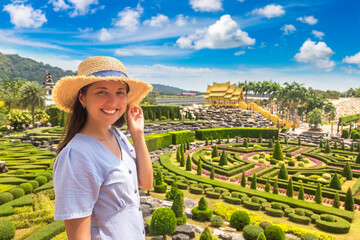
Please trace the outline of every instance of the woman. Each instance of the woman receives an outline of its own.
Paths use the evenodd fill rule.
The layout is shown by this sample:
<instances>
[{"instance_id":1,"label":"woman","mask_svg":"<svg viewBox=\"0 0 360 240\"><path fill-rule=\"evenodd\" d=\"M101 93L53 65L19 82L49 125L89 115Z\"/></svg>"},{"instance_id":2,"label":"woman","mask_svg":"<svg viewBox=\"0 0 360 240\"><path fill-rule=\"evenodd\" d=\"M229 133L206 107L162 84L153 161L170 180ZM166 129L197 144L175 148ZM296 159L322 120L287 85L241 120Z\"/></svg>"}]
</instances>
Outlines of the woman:
<instances>
[{"instance_id":1,"label":"woman","mask_svg":"<svg viewBox=\"0 0 360 240\"><path fill-rule=\"evenodd\" d=\"M132 79L128 77L124 66L119 60L109 57L90 57L79 64L77 76L67 76L58 81L53 92L53 100L59 108L70 113L68 119L65 138L59 145L57 150L58 154L54 164L53 173L53 179L55 191L55 220L64 220L67 234L69 240L96 239L122 240L139 239L145 239L145 233L139 197L138 188L147 190L152 188L153 178L152 166L144 136L144 122L142 110L137 105L153 87L147 82ZM125 135L115 127L121 127L125 122L125 111L127 126L133 141L133 147L129 142Z\"/></svg>"}]
</instances>

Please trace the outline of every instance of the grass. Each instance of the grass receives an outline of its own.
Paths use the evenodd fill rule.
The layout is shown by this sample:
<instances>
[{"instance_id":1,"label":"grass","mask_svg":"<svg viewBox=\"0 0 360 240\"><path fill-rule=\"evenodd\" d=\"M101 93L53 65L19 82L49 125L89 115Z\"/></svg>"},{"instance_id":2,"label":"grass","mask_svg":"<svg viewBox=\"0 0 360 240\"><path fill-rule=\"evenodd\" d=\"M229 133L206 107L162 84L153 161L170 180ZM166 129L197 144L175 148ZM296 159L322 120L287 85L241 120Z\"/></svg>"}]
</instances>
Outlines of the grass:
<instances>
[{"instance_id":1,"label":"grass","mask_svg":"<svg viewBox=\"0 0 360 240\"><path fill-rule=\"evenodd\" d=\"M347 192L347 191L349 187L352 188L354 184L355 184L358 179L356 178L351 179L353 180L348 180L343 183L342 186L342 190L343 192Z\"/></svg>"}]
</instances>

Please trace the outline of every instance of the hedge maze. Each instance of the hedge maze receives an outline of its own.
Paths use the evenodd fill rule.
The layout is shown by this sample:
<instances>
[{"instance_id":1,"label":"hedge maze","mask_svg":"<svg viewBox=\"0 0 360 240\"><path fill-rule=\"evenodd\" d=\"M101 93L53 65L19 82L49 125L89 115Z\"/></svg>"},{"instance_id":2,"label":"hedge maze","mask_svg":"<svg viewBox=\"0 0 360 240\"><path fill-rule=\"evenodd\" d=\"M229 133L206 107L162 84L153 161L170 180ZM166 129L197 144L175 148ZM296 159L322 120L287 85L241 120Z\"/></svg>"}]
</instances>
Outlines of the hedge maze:
<instances>
[{"instance_id":1,"label":"hedge maze","mask_svg":"<svg viewBox=\"0 0 360 240\"><path fill-rule=\"evenodd\" d=\"M208 139L225 138L231 134L228 129L215 134L214 130L202 130L201 133L195 132L196 136L206 140L205 146L195 149L186 150L180 149L186 159L190 156L192 166L191 171L182 166L170 153L162 155L160 159L161 164L155 164L154 169L161 170L164 176L164 182L171 185L175 182L180 189L187 190L191 193L204 195L208 198L217 199L254 211L263 211L269 216L285 218L289 221L305 225L313 224L319 230L331 233L348 233L354 217L354 211L359 211L360 198L358 196L360 192L360 159L359 146L354 144L348 149L341 143L321 143L317 146L301 142L301 138L296 142L274 140L279 136L270 137L266 139L259 137L250 139L246 136L240 138L232 133L233 142L224 144L209 143Z\"/></svg>"}]
</instances>

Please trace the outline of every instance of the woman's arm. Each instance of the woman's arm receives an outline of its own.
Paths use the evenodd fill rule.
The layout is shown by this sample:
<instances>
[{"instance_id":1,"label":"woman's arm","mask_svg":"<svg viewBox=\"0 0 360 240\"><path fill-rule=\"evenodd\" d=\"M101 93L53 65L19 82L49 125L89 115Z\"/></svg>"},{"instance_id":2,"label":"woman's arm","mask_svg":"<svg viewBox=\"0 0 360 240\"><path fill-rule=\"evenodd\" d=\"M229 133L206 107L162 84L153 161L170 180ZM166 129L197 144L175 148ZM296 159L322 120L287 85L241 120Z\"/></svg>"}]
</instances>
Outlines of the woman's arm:
<instances>
[{"instance_id":1,"label":"woman's arm","mask_svg":"<svg viewBox=\"0 0 360 240\"><path fill-rule=\"evenodd\" d=\"M138 187L144 190L149 190L153 188L153 173L152 164L146 144L144 134L144 122L143 113L141 108L137 106L132 107L128 106L126 115L127 117L127 123L128 129L131 135L136 154L136 159L138 179Z\"/></svg>"},{"instance_id":2,"label":"woman's arm","mask_svg":"<svg viewBox=\"0 0 360 240\"><path fill-rule=\"evenodd\" d=\"M64 220L66 232L67 234L68 240L90 240L91 238L91 233L90 229L91 223L91 216L88 216L88 217L73 219L68 220Z\"/></svg>"}]
</instances>

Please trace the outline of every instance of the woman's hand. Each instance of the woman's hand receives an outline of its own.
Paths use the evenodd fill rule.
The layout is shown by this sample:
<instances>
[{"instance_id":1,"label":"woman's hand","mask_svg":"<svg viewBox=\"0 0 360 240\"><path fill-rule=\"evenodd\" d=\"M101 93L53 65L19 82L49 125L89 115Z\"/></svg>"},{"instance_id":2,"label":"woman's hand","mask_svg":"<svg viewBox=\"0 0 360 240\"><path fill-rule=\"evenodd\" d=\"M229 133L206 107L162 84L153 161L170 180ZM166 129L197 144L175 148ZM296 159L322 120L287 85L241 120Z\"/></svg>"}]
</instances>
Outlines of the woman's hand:
<instances>
[{"instance_id":1,"label":"woman's hand","mask_svg":"<svg viewBox=\"0 0 360 240\"><path fill-rule=\"evenodd\" d=\"M144 133L144 120L143 113L141 107L137 106L130 106L128 105L126 113L127 126L129 131L133 138L138 135L141 134L143 135Z\"/></svg>"}]
</instances>

